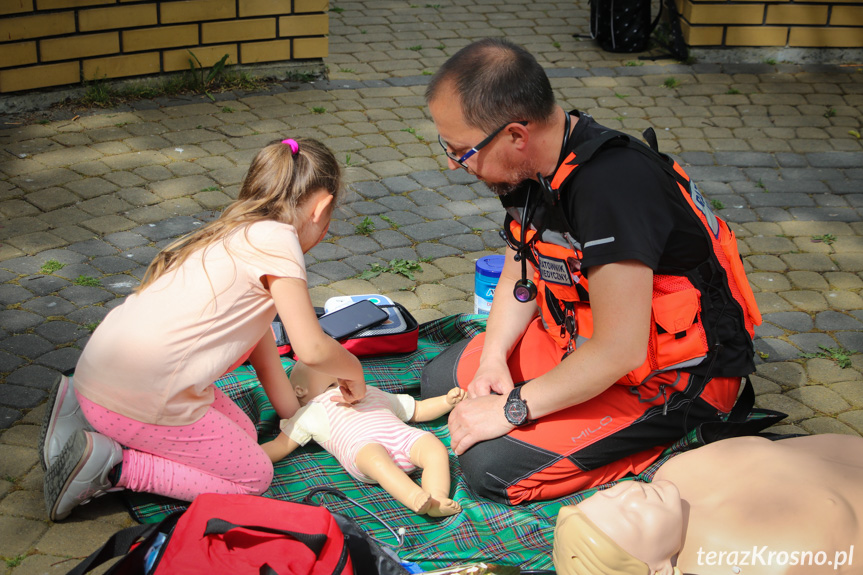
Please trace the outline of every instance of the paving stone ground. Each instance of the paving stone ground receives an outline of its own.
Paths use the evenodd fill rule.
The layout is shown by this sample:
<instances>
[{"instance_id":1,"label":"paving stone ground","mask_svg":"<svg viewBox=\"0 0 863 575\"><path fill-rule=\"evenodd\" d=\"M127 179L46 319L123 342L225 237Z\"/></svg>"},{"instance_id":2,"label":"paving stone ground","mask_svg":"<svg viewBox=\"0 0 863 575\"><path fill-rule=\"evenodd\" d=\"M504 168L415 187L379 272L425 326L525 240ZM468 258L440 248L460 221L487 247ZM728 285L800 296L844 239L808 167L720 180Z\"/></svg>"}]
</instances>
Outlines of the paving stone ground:
<instances>
[{"instance_id":1,"label":"paving stone ground","mask_svg":"<svg viewBox=\"0 0 863 575\"><path fill-rule=\"evenodd\" d=\"M94 326L137 285L148 262L167 242L212 220L236 195L250 158L267 142L289 136L312 136L328 143L346 167L351 193L334 218L328 238L309 253L306 261L315 304L344 293L384 293L408 307L420 322L473 309L473 272L476 258L503 250L497 233L503 211L488 190L464 171L448 171L422 97L429 74L459 48L485 35L505 36L528 47L547 69L561 105L586 111L608 126L635 134L654 125L662 148L678 158L720 215L732 223L765 321L757 330L757 405L790 414L776 432L863 434L863 139L863 66L680 63L602 52L591 41L571 36L587 33L588 3L487 0L466 5L343 0L332 5L328 80L312 84L278 83L256 93L218 93L216 103L204 97L163 98L71 115L61 110L45 112L45 120L4 125L0 132L0 552L6 574L64 573L115 530L131 522L117 497L109 495L79 510L67 522L48 522L41 494L42 473L35 450L47 391L56 373L73 368ZM357 274L397 258L422 262L414 280L390 272L362 281Z\"/></svg>"}]
</instances>

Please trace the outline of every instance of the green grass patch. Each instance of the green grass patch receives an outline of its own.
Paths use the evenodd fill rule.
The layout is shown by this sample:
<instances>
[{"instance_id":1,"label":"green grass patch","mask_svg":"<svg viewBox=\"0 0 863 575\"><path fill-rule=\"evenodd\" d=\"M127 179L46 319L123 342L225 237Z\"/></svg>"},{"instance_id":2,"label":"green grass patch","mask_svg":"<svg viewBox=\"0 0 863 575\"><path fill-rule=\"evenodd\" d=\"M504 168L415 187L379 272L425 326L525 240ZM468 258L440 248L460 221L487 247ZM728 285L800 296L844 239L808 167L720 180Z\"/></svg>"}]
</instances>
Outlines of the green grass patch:
<instances>
[{"instance_id":1,"label":"green grass patch","mask_svg":"<svg viewBox=\"0 0 863 575\"><path fill-rule=\"evenodd\" d=\"M414 272L422 271L422 267L419 262L414 260L394 259L384 265L376 264L371 264L370 269L363 272L357 276L361 279L368 279L376 277L382 273L388 273L399 274L404 276L411 280L415 280Z\"/></svg>"},{"instance_id":2,"label":"green grass patch","mask_svg":"<svg viewBox=\"0 0 863 575\"><path fill-rule=\"evenodd\" d=\"M813 235L811 239L812 243L824 243L828 245L832 245L836 240L836 236L828 233L828 234L817 235Z\"/></svg>"},{"instance_id":3,"label":"green grass patch","mask_svg":"<svg viewBox=\"0 0 863 575\"><path fill-rule=\"evenodd\" d=\"M91 287L101 287L101 283L99 279L90 276L84 275L79 275L73 282L75 285Z\"/></svg>"},{"instance_id":4,"label":"green grass patch","mask_svg":"<svg viewBox=\"0 0 863 575\"><path fill-rule=\"evenodd\" d=\"M400 225L387 216L385 215L381 215L380 218L387 223L394 229L399 229Z\"/></svg>"},{"instance_id":5,"label":"green grass patch","mask_svg":"<svg viewBox=\"0 0 863 575\"><path fill-rule=\"evenodd\" d=\"M374 224L370 217L366 216L361 223L355 226L355 234L362 235L366 236L373 232L376 229Z\"/></svg>"},{"instance_id":6,"label":"green grass patch","mask_svg":"<svg viewBox=\"0 0 863 575\"><path fill-rule=\"evenodd\" d=\"M54 259L50 259L44 262L40 268L40 273L45 274L50 274L60 270L66 265Z\"/></svg>"},{"instance_id":7,"label":"green grass patch","mask_svg":"<svg viewBox=\"0 0 863 575\"><path fill-rule=\"evenodd\" d=\"M814 353L801 353L800 358L824 358L834 360L842 369L852 366L851 358L853 352L843 347L829 347L819 345L819 347L822 351Z\"/></svg>"}]
</instances>

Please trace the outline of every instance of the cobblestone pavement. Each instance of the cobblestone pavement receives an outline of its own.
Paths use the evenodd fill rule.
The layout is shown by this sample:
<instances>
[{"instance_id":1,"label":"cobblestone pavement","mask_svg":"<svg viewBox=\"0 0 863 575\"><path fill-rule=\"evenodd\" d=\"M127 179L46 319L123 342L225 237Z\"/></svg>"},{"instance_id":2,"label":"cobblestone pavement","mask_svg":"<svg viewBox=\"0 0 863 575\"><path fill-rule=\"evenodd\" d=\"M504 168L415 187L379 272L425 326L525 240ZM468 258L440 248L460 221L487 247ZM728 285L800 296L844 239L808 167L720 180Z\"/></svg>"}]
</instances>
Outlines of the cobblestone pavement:
<instances>
[{"instance_id":1,"label":"cobblestone pavement","mask_svg":"<svg viewBox=\"0 0 863 575\"><path fill-rule=\"evenodd\" d=\"M36 445L46 392L56 372L72 369L93 327L136 286L147 263L165 243L213 218L236 194L250 158L266 142L288 136L312 136L328 142L346 166L352 192L331 226L331 235L308 255L309 280L316 304L335 294L380 292L406 305L420 321L472 310L474 260L503 247L496 232L503 214L496 199L464 171L447 171L422 97L427 75L458 48L485 35L505 35L531 49L548 69L561 104L589 112L606 125L636 134L649 125L656 127L663 150L676 154L720 214L733 223L765 321L757 330L757 403L790 414L781 432L863 434L863 222L863 157L859 133L863 131L863 73L859 67L782 64L684 64L605 53L570 34L587 32L587 4L488 0L463 5L341 0L332 5L329 80L303 85L282 82L258 93L218 93L216 103L202 97L140 101L119 109L87 111L75 118L56 111L40 122L7 125L0 132L0 519L0 573L63 573L130 520L116 496L103 497L57 525L46 519ZM359 272L394 259L423 261L415 281L388 272L367 281L354 278Z\"/></svg>"}]
</instances>

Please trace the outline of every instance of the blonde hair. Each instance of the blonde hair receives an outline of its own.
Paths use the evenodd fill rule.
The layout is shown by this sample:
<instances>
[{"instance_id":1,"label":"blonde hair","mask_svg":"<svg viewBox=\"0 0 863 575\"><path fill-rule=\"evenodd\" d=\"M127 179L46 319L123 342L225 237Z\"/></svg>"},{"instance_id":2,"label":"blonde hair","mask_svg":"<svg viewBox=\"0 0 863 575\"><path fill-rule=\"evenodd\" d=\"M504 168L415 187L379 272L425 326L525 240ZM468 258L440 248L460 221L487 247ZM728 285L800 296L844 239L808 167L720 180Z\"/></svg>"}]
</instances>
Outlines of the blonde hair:
<instances>
[{"instance_id":1,"label":"blonde hair","mask_svg":"<svg viewBox=\"0 0 863 575\"><path fill-rule=\"evenodd\" d=\"M607 534L601 530L576 506L567 506L560 510L555 528L553 546L553 560L556 572L560 575L651 575L651 570L647 564L633 556L623 549Z\"/></svg>"},{"instance_id":2,"label":"blonde hair","mask_svg":"<svg viewBox=\"0 0 863 575\"><path fill-rule=\"evenodd\" d=\"M294 224L298 207L316 190L324 189L334 196L334 205L341 199L342 192L341 169L332 152L324 144L312 139L296 138L298 150L295 155L291 146L280 141L271 142L255 156L245 177L237 200L230 205L217 220L194 232L175 241L163 249L148 266L142 281L136 292L143 290L166 272L179 266L194 252L202 250L219 241L238 228L263 220L271 220Z\"/></svg>"}]
</instances>

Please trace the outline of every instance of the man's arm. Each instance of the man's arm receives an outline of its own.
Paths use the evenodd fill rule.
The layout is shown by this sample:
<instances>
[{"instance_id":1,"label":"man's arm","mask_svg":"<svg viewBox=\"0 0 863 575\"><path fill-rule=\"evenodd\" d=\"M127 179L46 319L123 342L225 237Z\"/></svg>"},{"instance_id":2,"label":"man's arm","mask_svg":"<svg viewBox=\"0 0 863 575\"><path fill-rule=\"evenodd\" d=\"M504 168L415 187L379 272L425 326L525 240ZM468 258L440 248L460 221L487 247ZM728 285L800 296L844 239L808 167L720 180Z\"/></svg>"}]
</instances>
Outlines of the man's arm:
<instances>
[{"instance_id":1,"label":"man's arm","mask_svg":"<svg viewBox=\"0 0 863 575\"><path fill-rule=\"evenodd\" d=\"M521 396L528 405L530 419L537 419L560 410L586 401L602 393L628 372L640 366L646 358L651 314L652 280L652 269L637 261L624 261L594 267L589 270L591 302L594 324L593 336L562 362L547 373L523 385ZM488 395L481 397L466 399L456 406L448 419L454 453L462 454L475 443L504 435L514 428L504 417L505 395Z\"/></svg>"},{"instance_id":2,"label":"man's arm","mask_svg":"<svg viewBox=\"0 0 863 575\"><path fill-rule=\"evenodd\" d=\"M507 358L538 310L535 302L524 303L517 301L513 295L513 289L517 281L521 279L521 263L514 260L515 251L507 247L505 255L505 261L499 281L496 287L491 311L489 315L483 348L477 372L467 388L469 398L487 395L493 391L499 394L507 394L514 387L507 363ZM527 266L532 279L532 266Z\"/></svg>"}]
</instances>

